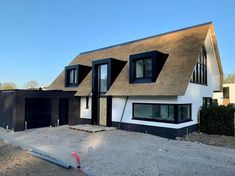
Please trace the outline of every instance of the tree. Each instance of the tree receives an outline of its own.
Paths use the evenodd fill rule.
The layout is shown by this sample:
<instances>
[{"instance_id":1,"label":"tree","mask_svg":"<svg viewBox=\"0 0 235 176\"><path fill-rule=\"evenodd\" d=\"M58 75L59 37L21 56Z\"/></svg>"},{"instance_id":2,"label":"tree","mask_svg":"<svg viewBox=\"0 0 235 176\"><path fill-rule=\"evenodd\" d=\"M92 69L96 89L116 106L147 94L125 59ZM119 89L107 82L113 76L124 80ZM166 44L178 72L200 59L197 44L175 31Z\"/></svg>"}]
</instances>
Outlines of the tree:
<instances>
[{"instance_id":1,"label":"tree","mask_svg":"<svg viewBox=\"0 0 235 176\"><path fill-rule=\"evenodd\" d=\"M28 89L37 89L39 86L40 85L36 82L38 81L32 80L30 81L25 84L25 88Z\"/></svg>"},{"instance_id":2,"label":"tree","mask_svg":"<svg viewBox=\"0 0 235 176\"><path fill-rule=\"evenodd\" d=\"M1 90L9 90L16 89L17 88L15 83L11 82L5 82L7 83L2 83L1 86Z\"/></svg>"},{"instance_id":3,"label":"tree","mask_svg":"<svg viewBox=\"0 0 235 176\"><path fill-rule=\"evenodd\" d=\"M235 74L233 73L234 74L230 74L224 77L224 83L235 83Z\"/></svg>"}]
</instances>

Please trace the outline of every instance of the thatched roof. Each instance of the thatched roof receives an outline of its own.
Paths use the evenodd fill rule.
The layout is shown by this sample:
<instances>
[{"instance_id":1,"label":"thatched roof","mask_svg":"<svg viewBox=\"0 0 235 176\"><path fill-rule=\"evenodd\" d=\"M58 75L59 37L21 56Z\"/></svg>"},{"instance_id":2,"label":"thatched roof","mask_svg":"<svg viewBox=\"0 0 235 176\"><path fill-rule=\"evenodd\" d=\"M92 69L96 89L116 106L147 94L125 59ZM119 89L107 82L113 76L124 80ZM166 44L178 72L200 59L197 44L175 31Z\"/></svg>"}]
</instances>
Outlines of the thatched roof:
<instances>
[{"instance_id":1,"label":"thatched roof","mask_svg":"<svg viewBox=\"0 0 235 176\"><path fill-rule=\"evenodd\" d=\"M113 58L121 60L128 61L130 55L155 50L165 53L169 55L155 83L129 84L128 67L128 62L118 76L109 90L106 95L115 96L171 96L184 95L186 90L199 54L201 49L204 44L207 35L210 30L212 39L216 53L219 66L219 70L222 78L222 69L217 45L213 26L212 22L176 31L154 36L118 45L83 53L77 56L69 65L79 64L91 66L93 60L96 60L108 58ZM50 86L49 89L72 90L77 90L76 96L86 96L91 94L91 79L92 73L90 72L81 83L78 88L64 88L64 72L62 72Z\"/></svg>"}]
</instances>

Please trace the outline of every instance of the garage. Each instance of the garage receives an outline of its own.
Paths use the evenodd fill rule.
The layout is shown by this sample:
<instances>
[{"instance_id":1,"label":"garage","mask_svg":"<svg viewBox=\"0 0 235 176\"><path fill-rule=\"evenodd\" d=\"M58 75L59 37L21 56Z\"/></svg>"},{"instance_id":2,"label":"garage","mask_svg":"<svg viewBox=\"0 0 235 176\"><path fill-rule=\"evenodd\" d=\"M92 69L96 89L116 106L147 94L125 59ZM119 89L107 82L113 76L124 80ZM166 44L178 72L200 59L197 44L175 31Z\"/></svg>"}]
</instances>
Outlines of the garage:
<instances>
[{"instance_id":1,"label":"garage","mask_svg":"<svg viewBox=\"0 0 235 176\"><path fill-rule=\"evenodd\" d=\"M25 121L27 125L26 125L28 129L35 128L43 127L47 127L51 125L51 102L49 98L26 98L25 103Z\"/></svg>"},{"instance_id":2,"label":"garage","mask_svg":"<svg viewBox=\"0 0 235 176\"><path fill-rule=\"evenodd\" d=\"M80 109L77 107L80 107L80 98L73 95L76 93L73 91L49 90L8 90L6 91L0 91L0 127L11 130L16 131L21 131L27 129L52 126L53 127L66 124L71 125L77 125L80 121Z\"/></svg>"}]
</instances>

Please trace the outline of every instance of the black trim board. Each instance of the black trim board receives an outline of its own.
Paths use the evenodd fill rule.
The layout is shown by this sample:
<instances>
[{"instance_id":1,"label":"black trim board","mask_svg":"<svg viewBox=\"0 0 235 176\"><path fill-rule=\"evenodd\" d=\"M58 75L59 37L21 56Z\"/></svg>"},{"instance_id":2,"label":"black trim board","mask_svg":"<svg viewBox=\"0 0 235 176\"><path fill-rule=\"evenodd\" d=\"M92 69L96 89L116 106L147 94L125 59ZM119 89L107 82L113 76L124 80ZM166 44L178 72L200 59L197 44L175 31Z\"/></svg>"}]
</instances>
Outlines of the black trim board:
<instances>
[{"instance_id":1,"label":"black trim board","mask_svg":"<svg viewBox=\"0 0 235 176\"><path fill-rule=\"evenodd\" d=\"M161 127L152 126L135 124L127 123L121 123L121 130L132 131L138 132L151 134L166 138L174 139L177 137L182 137L188 133L194 132L197 131L198 127L198 125L197 124L185 127L178 129L171 128ZM114 127L118 127L119 126L119 122L112 122L112 126Z\"/></svg>"},{"instance_id":2,"label":"black trim board","mask_svg":"<svg viewBox=\"0 0 235 176\"><path fill-rule=\"evenodd\" d=\"M78 124L91 124L91 119L79 118L78 119Z\"/></svg>"}]
</instances>

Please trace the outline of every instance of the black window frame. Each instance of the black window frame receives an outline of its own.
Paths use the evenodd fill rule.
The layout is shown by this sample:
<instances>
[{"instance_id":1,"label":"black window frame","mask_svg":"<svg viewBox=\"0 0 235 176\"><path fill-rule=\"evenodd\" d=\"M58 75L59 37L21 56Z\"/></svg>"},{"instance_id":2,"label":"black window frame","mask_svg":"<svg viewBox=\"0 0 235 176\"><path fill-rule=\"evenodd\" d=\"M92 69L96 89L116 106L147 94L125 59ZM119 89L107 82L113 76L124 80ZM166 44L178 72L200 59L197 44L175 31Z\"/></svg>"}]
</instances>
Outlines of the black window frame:
<instances>
[{"instance_id":1,"label":"black window frame","mask_svg":"<svg viewBox=\"0 0 235 176\"><path fill-rule=\"evenodd\" d=\"M155 82L166 60L168 56L168 54L166 54L156 51L151 51L147 52L130 55L129 58L129 83L148 83ZM143 60L143 77L138 78L137 76L136 78L136 62L142 60ZM151 76L145 76L146 72L146 61L147 59L151 59Z\"/></svg>"},{"instance_id":2,"label":"black window frame","mask_svg":"<svg viewBox=\"0 0 235 176\"><path fill-rule=\"evenodd\" d=\"M158 122L169 123L178 124L186 122L192 121L192 105L191 103L175 104L159 103L132 103L132 119L135 120L149 121ZM155 119L157 118L151 119L149 117L149 119L141 117L135 117L134 114L134 107L136 104L151 105L173 105L174 107L174 120L172 121L173 120L159 119ZM178 106L180 106L181 105L188 105L190 109L189 108L190 112L190 117L189 119L181 120L179 116L178 118ZM169 108L168 106L168 110L169 112Z\"/></svg>"},{"instance_id":3,"label":"black window frame","mask_svg":"<svg viewBox=\"0 0 235 176\"><path fill-rule=\"evenodd\" d=\"M91 68L92 67L84 65L78 64L76 65L70 65L65 67L64 78L64 86L67 87L78 87L79 85L82 81L87 75L90 72ZM76 80L75 82L71 84L70 81L69 74L71 70L76 70L77 75L76 76Z\"/></svg>"},{"instance_id":4,"label":"black window frame","mask_svg":"<svg viewBox=\"0 0 235 176\"><path fill-rule=\"evenodd\" d=\"M69 66L65 67L65 87L77 87L79 84L78 80L79 72L79 66L77 65L71 65L73 66ZM76 76L76 80L72 83L70 83L70 72L74 70L76 70L77 75Z\"/></svg>"},{"instance_id":5,"label":"black window frame","mask_svg":"<svg viewBox=\"0 0 235 176\"><path fill-rule=\"evenodd\" d=\"M193 83L207 86L208 79L207 76L208 76L207 71L207 53L205 48L204 46L201 50L200 54L199 54L197 62L194 68L194 70L191 77L190 82Z\"/></svg>"}]
</instances>

